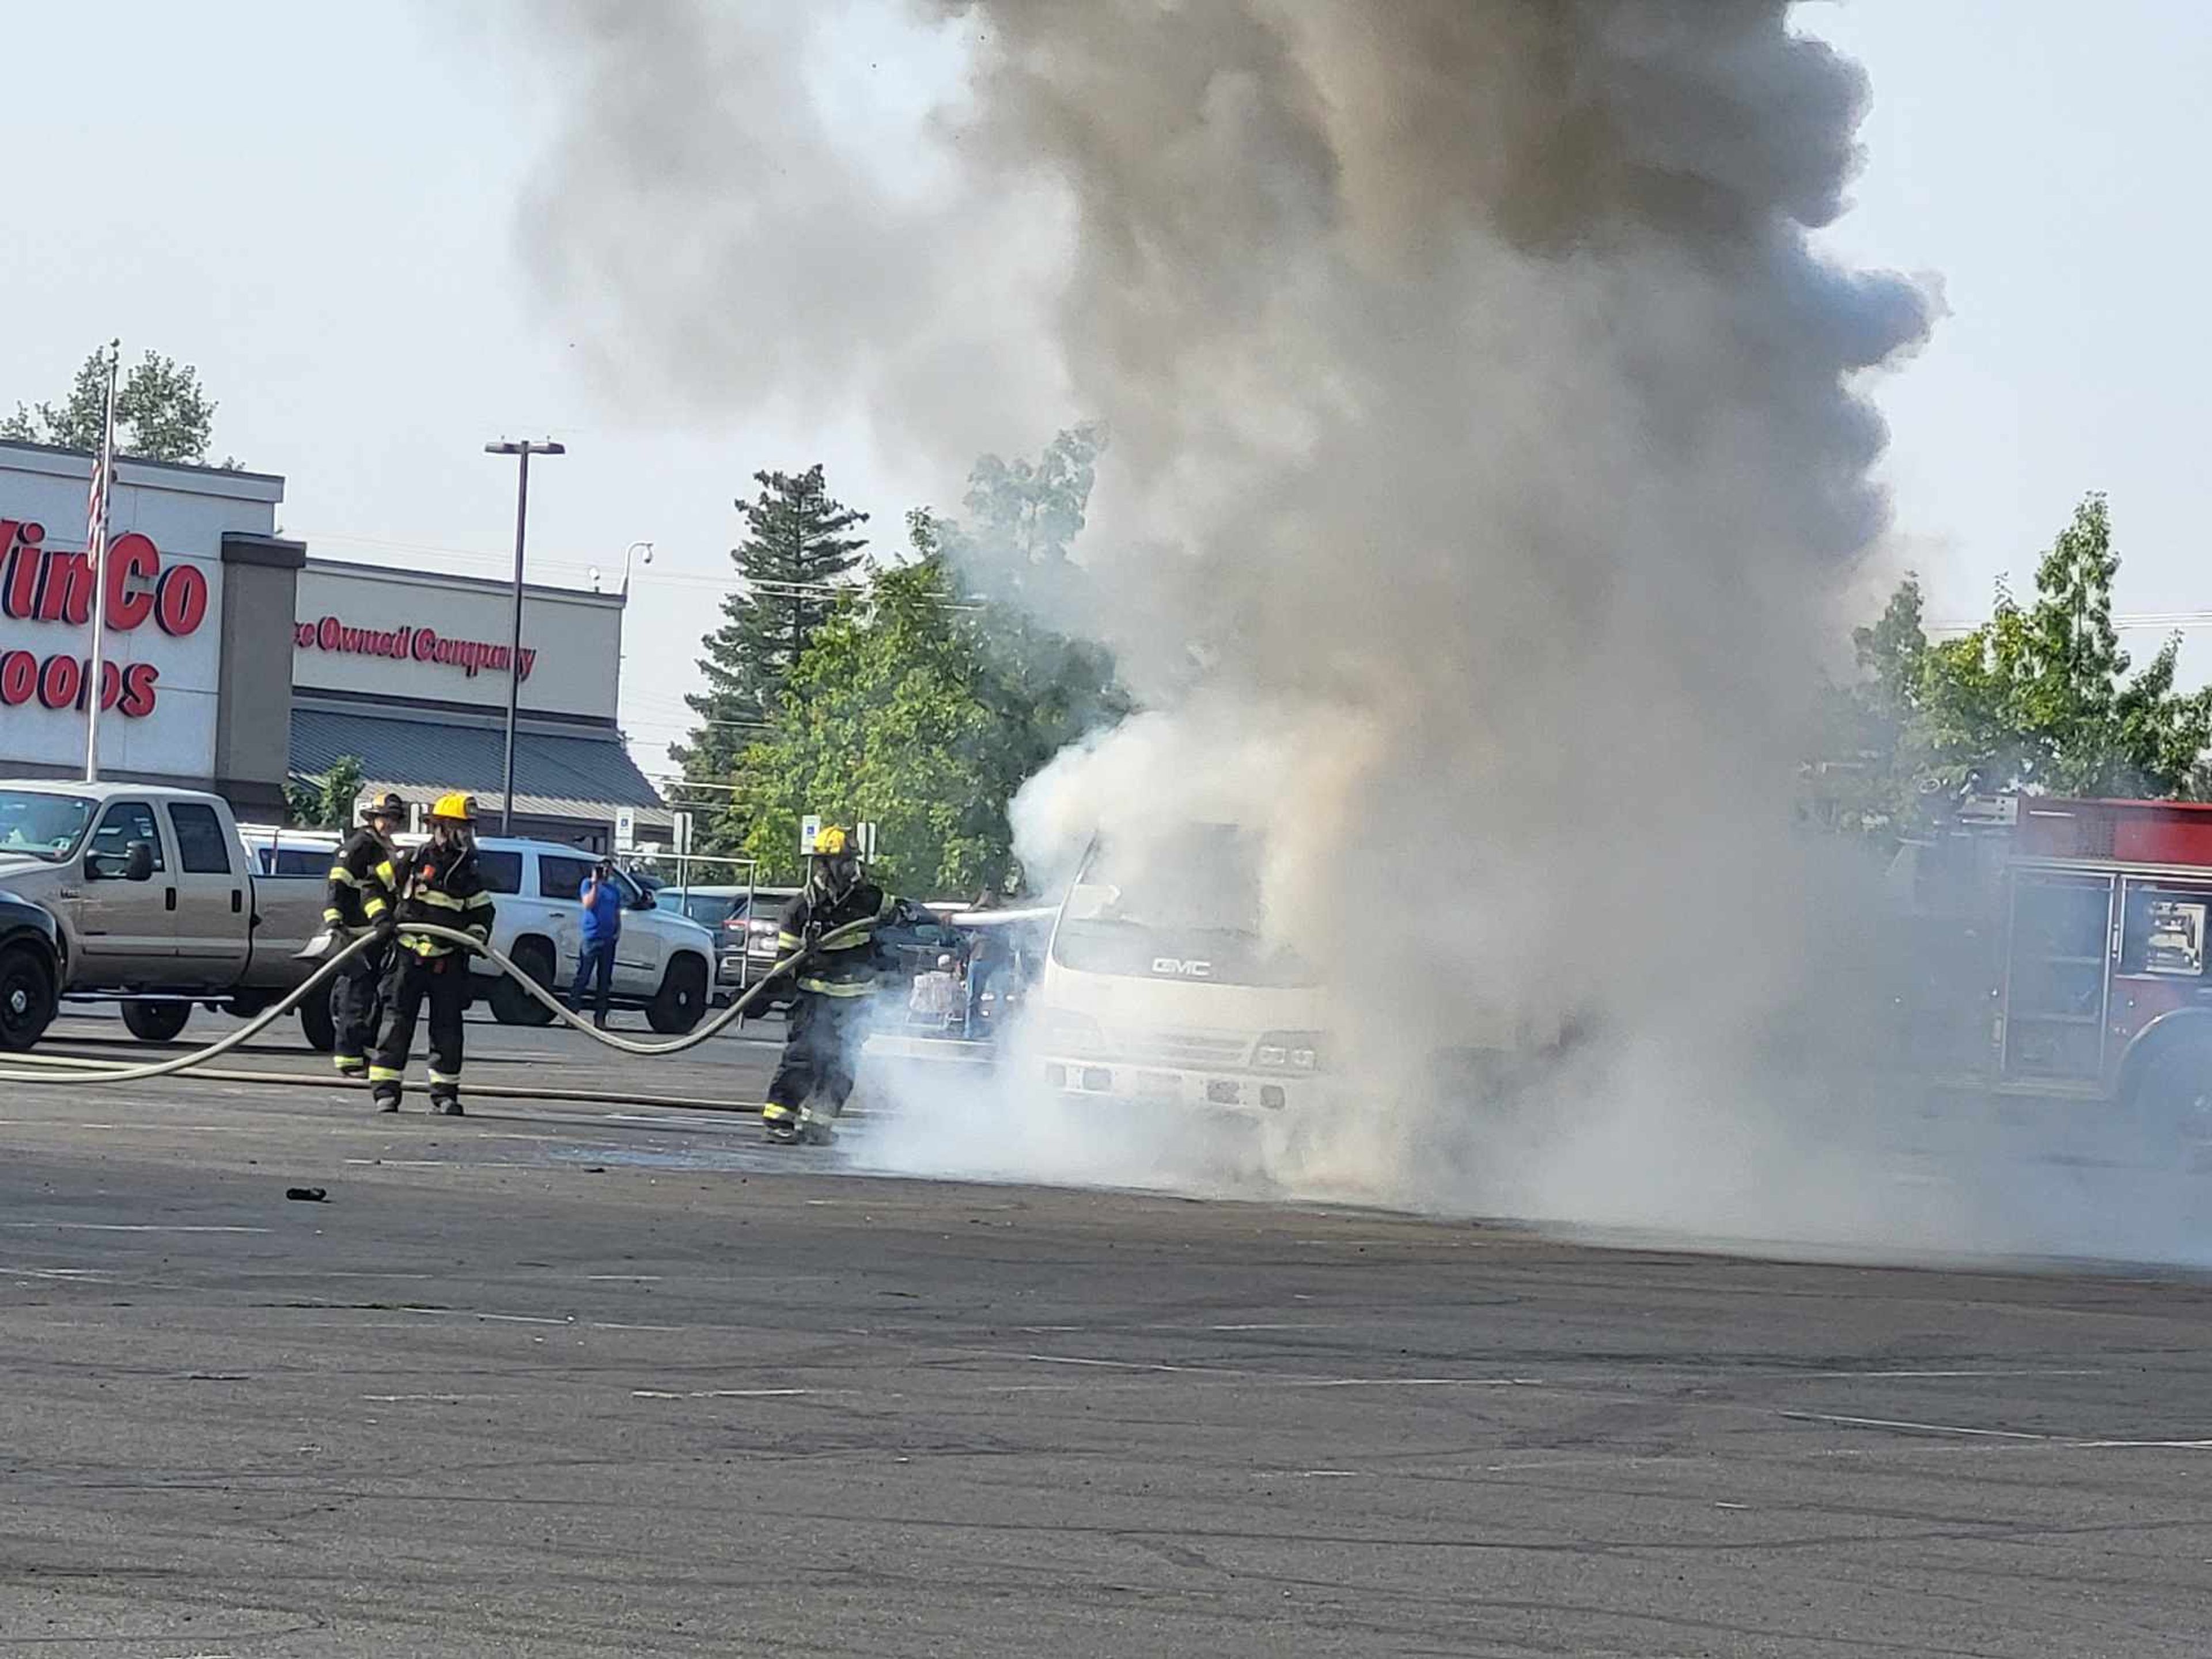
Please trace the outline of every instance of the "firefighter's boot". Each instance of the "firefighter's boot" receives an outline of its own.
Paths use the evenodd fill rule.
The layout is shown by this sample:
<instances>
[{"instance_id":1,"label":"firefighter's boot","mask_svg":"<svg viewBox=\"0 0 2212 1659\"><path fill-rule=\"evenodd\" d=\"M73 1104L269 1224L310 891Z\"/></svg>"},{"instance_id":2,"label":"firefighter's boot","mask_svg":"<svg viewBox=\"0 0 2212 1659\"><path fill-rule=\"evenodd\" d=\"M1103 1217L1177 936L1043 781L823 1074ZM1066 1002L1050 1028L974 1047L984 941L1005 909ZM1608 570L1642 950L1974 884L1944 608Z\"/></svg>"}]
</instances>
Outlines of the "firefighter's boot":
<instances>
[{"instance_id":1,"label":"firefighter's boot","mask_svg":"<svg viewBox=\"0 0 2212 1659\"><path fill-rule=\"evenodd\" d=\"M809 1109L801 1115L797 1135L799 1144L812 1146L830 1146L836 1139L833 1118Z\"/></svg>"},{"instance_id":2,"label":"firefighter's boot","mask_svg":"<svg viewBox=\"0 0 2212 1659\"><path fill-rule=\"evenodd\" d=\"M762 1118L765 1137L769 1143L779 1145L798 1144L801 1137L803 1118L800 1110L771 1101L763 1107Z\"/></svg>"},{"instance_id":3,"label":"firefighter's boot","mask_svg":"<svg viewBox=\"0 0 2212 1659\"><path fill-rule=\"evenodd\" d=\"M371 1064L368 1069L374 1109L380 1113L397 1113L399 1109L404 1087L402 1073Z\"/></svg>"}]
</instances>

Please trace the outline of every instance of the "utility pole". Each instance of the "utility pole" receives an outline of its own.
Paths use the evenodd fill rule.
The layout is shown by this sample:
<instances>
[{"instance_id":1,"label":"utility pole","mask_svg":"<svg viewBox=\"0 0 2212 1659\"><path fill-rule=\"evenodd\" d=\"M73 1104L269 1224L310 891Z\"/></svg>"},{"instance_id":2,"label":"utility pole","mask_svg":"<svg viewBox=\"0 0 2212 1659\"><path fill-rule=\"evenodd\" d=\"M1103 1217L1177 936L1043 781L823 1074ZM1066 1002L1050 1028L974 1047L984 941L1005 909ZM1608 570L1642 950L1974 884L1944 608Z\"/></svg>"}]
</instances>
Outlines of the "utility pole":
<instances>
[{"instance_id":1,"label":"utility pole","mask_svg":"<svg viewBox=\"0 0 2212 1659\"><path fill-rule=\"evenodd\" d=\"M522 645L528 471L531 454L564 455L565 446L552 441L503 441L484 445L486 453L517 456L519 462L509 673L505 725L501 835L513 835L515 789L515 749L520 687L522 676Z\"/></svg>"}]
</instances>

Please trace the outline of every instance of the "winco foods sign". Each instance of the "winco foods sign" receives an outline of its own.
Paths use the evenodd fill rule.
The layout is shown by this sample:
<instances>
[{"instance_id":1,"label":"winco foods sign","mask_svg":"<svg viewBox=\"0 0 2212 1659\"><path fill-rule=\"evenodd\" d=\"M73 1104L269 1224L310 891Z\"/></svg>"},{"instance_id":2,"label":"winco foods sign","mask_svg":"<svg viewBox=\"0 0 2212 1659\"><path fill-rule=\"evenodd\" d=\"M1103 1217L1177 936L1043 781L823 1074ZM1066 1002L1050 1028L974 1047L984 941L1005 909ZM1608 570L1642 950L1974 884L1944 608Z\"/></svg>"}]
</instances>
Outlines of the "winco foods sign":
<instances>
[{"instance_id":1,"label":"winco foods sign","mask_svg":"<svg viewBox=\"0 0 2212 1659\"><path fill-rule=\"evenodd\" d=\"M82 631L64 650L44 650L45 641L0 651L0 707L16 708L35 702L47 711L86 710L89 704L92 667L88 648L95 584L88 555L46 548L42 524L0 518L0 615L15 623L50 628L55 636ZM210 604L210 578L194 563L165 560L151 537L132 532L116 538L109 549L104 625L110 633L130 635L149 625L171 639L191 639L206 622ZM161 665L156 660L118 660L103 649L101 708L140 720L154 714L160 698Z\"/></svg>"}]
</instances>

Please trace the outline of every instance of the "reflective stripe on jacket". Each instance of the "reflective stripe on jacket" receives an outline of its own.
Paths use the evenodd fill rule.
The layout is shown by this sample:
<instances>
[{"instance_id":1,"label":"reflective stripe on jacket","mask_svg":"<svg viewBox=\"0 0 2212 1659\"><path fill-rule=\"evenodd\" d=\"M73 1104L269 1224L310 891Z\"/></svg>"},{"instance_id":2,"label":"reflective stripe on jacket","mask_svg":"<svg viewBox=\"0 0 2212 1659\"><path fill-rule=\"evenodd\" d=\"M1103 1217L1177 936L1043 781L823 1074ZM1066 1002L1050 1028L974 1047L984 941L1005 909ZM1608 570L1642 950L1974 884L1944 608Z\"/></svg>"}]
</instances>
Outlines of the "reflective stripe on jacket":
<instances>
[{"instance_id":1,"label":"reflective stripe on jacket","mask_svg":"<svg viewBox=\"0 0 2212 1659\"><path fill-rule=\"evenodd\" d=\"M401 856L397 872L397 919L402 946L427 959L444 957L460 948L445 940L408 933L410 922L428 922L465 933L482 942L489 942L495 902L485 890L474 849L458 847L441 848L430 842Z\"/></svg>"},{"instance_id":2,"label":"reflective stripe on jacket","mask_svg":"<svg viewBox=\"0 0 2212 1659\"><path fill-rule=\"evenodd\" d=\"M391 851L374 832L365 828L356 831L341 849L327 874L325 924L356 929L375 924L391 913L398 878Z\"/></svg>"},{"instance_id":3,"label":"reflective stripe on jacket","mask_svg":"<svg viewBox=\"0 0 2212 1659\"><path fill-rule=\"evenodd\" d=\"M854 998L870 995L877 989L880 964L875 930L891 915L896 901L865 878L839 899L832 899L813 882L787 902L779 919L778 953L787 957L803 947L810 928L827 939L795 981L799 989L833 998Z\"/></svg>"}]
</instances>

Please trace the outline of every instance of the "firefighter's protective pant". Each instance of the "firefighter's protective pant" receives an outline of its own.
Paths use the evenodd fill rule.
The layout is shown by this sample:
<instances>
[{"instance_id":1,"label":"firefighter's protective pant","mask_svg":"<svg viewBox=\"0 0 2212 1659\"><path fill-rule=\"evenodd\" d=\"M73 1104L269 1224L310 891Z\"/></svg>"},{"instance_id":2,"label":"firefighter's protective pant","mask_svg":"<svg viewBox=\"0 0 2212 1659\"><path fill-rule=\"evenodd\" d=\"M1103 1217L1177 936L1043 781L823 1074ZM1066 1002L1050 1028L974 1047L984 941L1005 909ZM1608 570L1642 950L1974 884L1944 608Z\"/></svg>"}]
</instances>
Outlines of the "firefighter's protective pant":
<instances>
[{"instance_id":1,"label":"firefighter's protective pant","mask_svg":"<svg viewBox=\"0 0 2212 1659\"><path fill-rule=\"evenodd\" d=\"M388 970L389 944L366 949L341 963L331 988L331 1009L336 1036L333 1058L340 1073L359 1073L366 1066L375 1039L380 998L380 981Z\"/></svg>"},{"instance_id":2,"label":"firefighter's protective pant","mask_svg":"<svg viewBox=\"0 0 2212 1659\"><path fill-rule=\"evenodd\" d=\"M404 947L396 948L382 989L386 1028L369 1071L374 1094L380 1103L400 1098L417 1019L426 1001L428 1005L430 1096L434 1103L458 1100L464 1059L464 1015L470 998L467 957L458 951L427 959Z\"/></svg>"},{"instance_id":3,"label":"firefighter's protective pant","mask_svg":"<svg viewBox=\"0 0 2212 1659\"><path fill-rule=\"evenodd\" d=\"M854 1089L854 1071L872 1000L867 997L837 998L814 992L800 992L788 1013L785 1051L769 1087L764 1118L770 1125L800 1116L812 1097L823 1115L835 1119Z\"/></svg>"}]
</instances>

